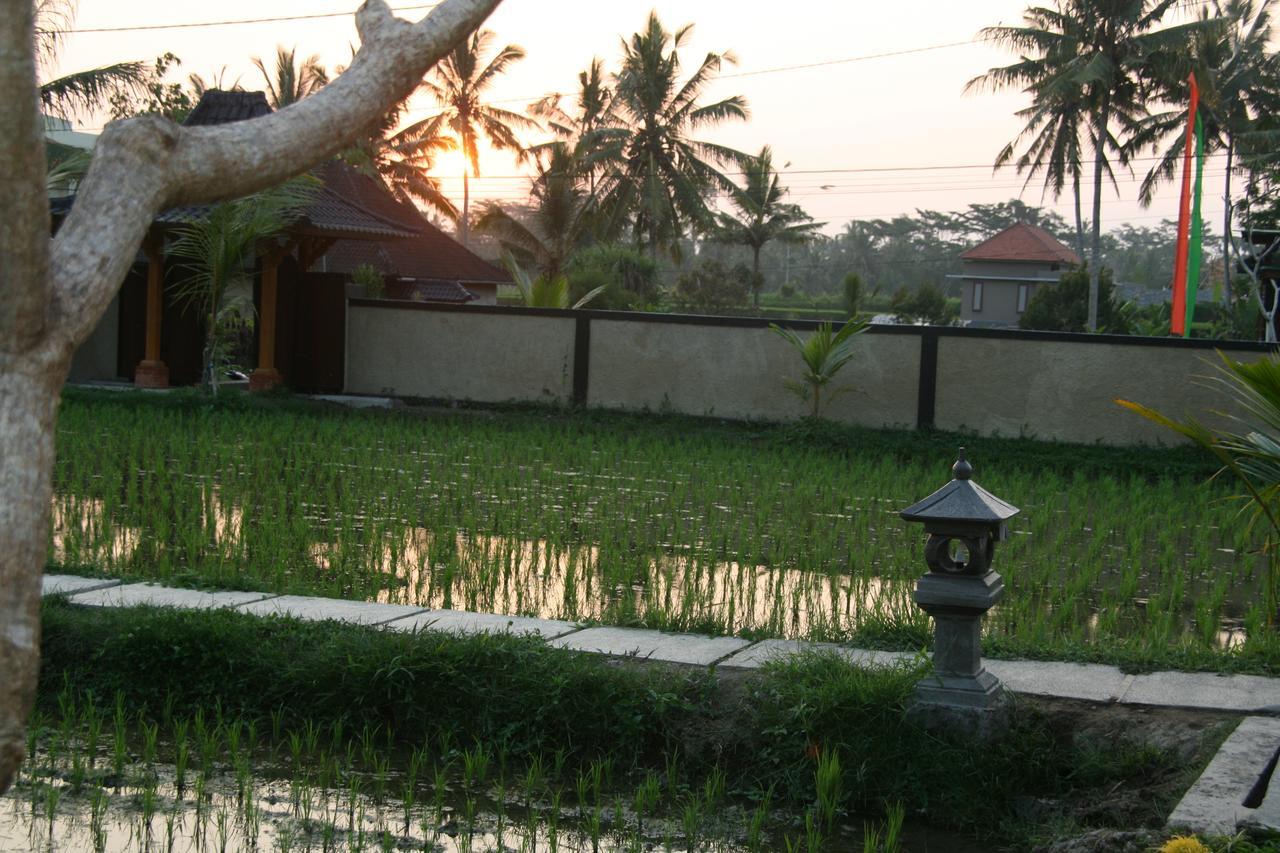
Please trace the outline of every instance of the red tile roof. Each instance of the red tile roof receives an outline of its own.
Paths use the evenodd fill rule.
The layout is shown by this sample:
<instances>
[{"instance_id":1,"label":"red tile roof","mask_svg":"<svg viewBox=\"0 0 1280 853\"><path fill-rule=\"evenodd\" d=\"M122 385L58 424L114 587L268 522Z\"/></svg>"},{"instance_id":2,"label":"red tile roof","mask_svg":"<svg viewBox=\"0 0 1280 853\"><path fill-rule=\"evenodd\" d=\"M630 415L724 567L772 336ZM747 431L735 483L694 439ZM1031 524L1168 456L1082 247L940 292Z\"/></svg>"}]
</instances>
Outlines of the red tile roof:
<instances>
[{"instance_id":1,"label":"red tile roof","mask_svg":"<svg viewBox=\"0 0 1280 853\"><path fill-rule=\"evenodd\" d=\"M349 273L362 264L371 264L382 273L410 279L504 284L512 279L506 271L480 258L430 222L412 205L398 201L380 183L343 162L334 160L317 166L313 171L328 188L346 200L399 227L415 233L406 239L374 242L339 240L327 253L323 263L327 271Z\"/></svg>"},{"instance_id":2,"label":"red tile roof","mask_svg":"<svg viewBox=\"0 0 1280 853\"><path fill-rule=\"evenodd\" d=\"M506 271L480 258L430 223L415 206L398 201L381 183L341 161L332 159L310 170L324 185L305 212L302 224L324 236L343 237L333 244L318 268L332 272L349 273L362 264L370 264L385 274L426 282L503 283L511 281ZM187 118L186 125L205 125L247 120L272 112L262 92L235 92L207 90ZM460 287L436 287L433 291L461 299L474 296Z\"/></svg>"},{"instance_id":3,"label":"red tile roof","mask_svg":"<svg viewBox=\"0 0 1280 853\"><path fill-rule=\"evenodd\" d=\"M1001 261L1026 261L1078 265L1082 261L1075 253L1051 234L1038 226L1019 223L1010 227L961 254L962 260Z\"/></svg>"}]
</instances>

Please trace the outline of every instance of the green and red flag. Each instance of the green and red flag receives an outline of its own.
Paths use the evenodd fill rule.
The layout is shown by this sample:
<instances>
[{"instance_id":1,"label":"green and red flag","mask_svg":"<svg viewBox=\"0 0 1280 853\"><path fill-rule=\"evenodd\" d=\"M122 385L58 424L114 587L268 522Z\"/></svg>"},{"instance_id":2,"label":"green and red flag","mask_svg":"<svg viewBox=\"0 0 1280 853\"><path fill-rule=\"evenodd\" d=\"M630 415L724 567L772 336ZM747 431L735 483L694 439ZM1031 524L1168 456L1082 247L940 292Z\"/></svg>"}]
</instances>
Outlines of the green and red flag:
<instances>
[{"instance_id":1,"label":"green and red flag","mask_svg":"<svg viewBox=\"0 0 1280 853\"><path fill-rule=\"evenodd\" d=\"M1171 334L1189 336L1193 318L1200 271L1202 234L1201 199L1203 164L1203 127L1198 110L1199 91L1194 74L1189 76L1190 98L1183 164L1182 186L1180 199L1171 312Z\"/></svg>"}]
</instances>

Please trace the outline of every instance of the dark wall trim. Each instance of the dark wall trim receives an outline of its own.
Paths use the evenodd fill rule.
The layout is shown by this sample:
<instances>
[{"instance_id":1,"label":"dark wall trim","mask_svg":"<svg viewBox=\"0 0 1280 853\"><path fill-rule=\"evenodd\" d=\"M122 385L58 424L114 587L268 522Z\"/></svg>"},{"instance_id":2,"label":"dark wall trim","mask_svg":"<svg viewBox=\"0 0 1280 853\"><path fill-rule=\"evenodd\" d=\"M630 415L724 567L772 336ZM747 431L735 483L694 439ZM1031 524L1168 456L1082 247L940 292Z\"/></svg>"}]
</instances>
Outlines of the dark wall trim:
<instances>
[{"instance_id":1,"label":"dark wall trim","mask_svg":"<svg viewBox=\"0 0 1280 853\"><path fill-rule=\"evenodd\" d=\"M938 364L938 339L937 330L926 327L925 331L921 336L920 362L918 382L917 428L926 428L934 426L935 416L937 370Z\"/></svg>"},{"instance_id":2,"label":"dark wall trim","mask_svg":"<svg viewBox=\"0 0 1280 853\"><path fill-rule=\"evenodd\" d=\"M584 318L599 321L764 329L776 325L801 331L815 331L823 321L793 320L774 320L750 317L729 317L579 309L536 309L519 307L359 299L350 299L351 307L457 313L516 315L565 318ZM1080 333L1028 331L1013 329L895 325L873 325L867 333L881 335L932 335L938 338L968 338L1060 342L1202 350L1220 349L1243 352L1275 352L1278 345L1259 342L1223 340L1169 338Z\"/></svg>"},{"instance_id":3,"label":"dark wall trim","mask_svg":"<svg viewBox=\"0 0 1280 853\"><path fill-rule=\"evenodd\" d=\"M589 316L580 315L576 317L575 327L572 402L576 405L585 406L588 399L589 376L590 338L591 330Z\"/></svg>"}]
</instances>

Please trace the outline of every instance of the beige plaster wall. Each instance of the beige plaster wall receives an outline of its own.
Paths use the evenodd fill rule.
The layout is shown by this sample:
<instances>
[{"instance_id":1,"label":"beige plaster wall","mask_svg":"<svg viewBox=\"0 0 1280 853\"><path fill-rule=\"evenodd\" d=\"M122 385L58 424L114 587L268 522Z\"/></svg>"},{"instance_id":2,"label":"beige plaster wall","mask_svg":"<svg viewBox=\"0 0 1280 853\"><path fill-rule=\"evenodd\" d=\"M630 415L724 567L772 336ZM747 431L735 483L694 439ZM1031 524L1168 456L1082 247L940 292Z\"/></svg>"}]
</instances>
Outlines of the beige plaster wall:
<instances>
[{"instance_id":1,"label":"beige plaster wall","mask_svg":"<svg viewBox=\"0 0 1280 853\"><path fill-rule=\"evenodd\" d=\"M568 401L572 395L574 319L566 318L363 307L348 304L346 390L351 393L384 394L497 402L514 401Z\"/></svg>"},{"instance_id":2,"label":"beige plaster wall","mask_svg":"<svg viewBox=\"0 0 1280 853\"><path fill-rule=\"evenodd\" d=\"M117 359L119 328L119 295L117 294L111 301L91 335L74 353L68 377L68 382L82 382L96 380L113 380L117 378Z\"/></svg>"},{"instance_id":3,"label":"beige plaster wall","mask_svg":"<svg viewBox=\"0 0 1280 853\"><path fill-rule=\"evenodd\" d=\"M689 414L748 419L787 420L807 414L809 406L785 388L784 381L800 378L800 358L789 345L769 329L601 320L591 322L590 366L588 404L610 408L668 410ZM916 414L920 343L915 335L864 334L856 340L857 355L838 376L832 386L852 388L831 398L824 411L832 420L877 426L915 424Z\"/></svg>"},{"instance_id":4,"label":"beige plaster wall","mask_svg":"<svg viewBox=\"0 0 1280 853\"><path fill-rule=\"evenodd\" d=\"M1191 415L1214 422L1208 411L1227 407L1221 395L1201 379L1214 373L1215 352L1170 347L977 338L941 337L939 341L935 425L944 430L966 429L984 433L1115 445L1180 443L1178 436L1114 404L1114 398L1131 399L1175 417ZM1238 360L1251 361L1262 356L1258 352L1227 353Z\"/></svg>"}]
</instances>

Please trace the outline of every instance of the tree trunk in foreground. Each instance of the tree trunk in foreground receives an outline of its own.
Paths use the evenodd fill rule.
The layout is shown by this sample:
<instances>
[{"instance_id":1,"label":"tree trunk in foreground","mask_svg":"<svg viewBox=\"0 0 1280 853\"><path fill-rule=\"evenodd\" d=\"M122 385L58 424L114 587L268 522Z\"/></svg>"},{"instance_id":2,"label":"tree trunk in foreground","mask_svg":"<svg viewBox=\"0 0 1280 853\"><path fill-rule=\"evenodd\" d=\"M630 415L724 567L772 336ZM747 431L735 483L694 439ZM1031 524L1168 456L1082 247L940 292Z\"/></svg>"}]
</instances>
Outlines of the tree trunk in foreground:
<instances>
[{"instance_id":1,"label":"tree trunk in foreground","mask_svg":"<svg viewBox=\"0 0 1280 853\"><path fill-rule=\"evenodd\" d=\"M1224 292L1226 304L1230 306L1233 294L1232 283L1232 265L1231 260L1232 250L1231 232L1232 214L1231 191L1231 171L1233 167L1234 139L1232 135L1228 134L1225 181L1224 188L1223 255Z\"/></svg>"},{"instance_id":2,"label":"tree trunk in foreground","mask_svg":"<svg viewBox=\"0 0 1280 853\"><path fill-rule=\"evenodd\" d=\"M1104 99L1099 115L1094 140L1094 191L1091 230L1091 253L1089 261L1089 276L1087 330L1096 333L1098 326L1098 318L1101 264L1101 232L1100 227L1101 203L1107 127L1109 123L1109 99Z\"/></svg>"},{"instance_id":3,"label":"tree trunk in foreground","mask_svg":"<svg viewBox=\"0 0 1280 853\"><path fill-rule=\"evenodd\" d=\"M49 520L56 408L75 348L87 338L115 294L155 215L172 206L236 198L274 185L339 152L392 105L410 95L429 68L487 17L502 0L446 0L417 24L395 18L384 0L368 0L355 15L362 46L347 71L313 96L261 119L224 125L186 128L154 115L109 124L101 136L75 206L55 239L50 240L43 137L33 55L32 0L0 0L0 101L6 112L0 124L0 794L9 788L25 751L24 727L34 699L39 663L39 599Z\"/></svg>"}]
</instances>

